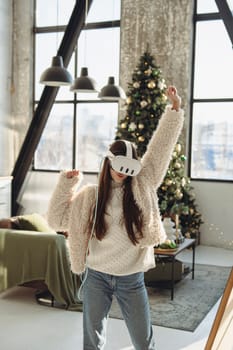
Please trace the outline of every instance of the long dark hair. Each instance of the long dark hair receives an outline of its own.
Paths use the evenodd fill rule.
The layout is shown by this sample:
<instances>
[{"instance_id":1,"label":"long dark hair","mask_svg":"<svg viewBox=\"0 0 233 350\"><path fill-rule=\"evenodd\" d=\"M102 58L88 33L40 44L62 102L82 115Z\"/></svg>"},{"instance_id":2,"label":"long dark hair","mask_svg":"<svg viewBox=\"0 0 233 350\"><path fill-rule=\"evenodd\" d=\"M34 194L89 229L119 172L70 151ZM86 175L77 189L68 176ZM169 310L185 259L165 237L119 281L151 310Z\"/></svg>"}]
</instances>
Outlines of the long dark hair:
<instances>
[{"instance_id":1,"label":"long dark hair","mask_svg":"<svg viewBox=\"0 0 233 350\"><path fill-rule=\"evenodd\" d=\"M134 245L140 242L137 240L143 237L142 231L143 219L141 211L135 201L134 198L131 185L132 181L132 177L128 176L124 181L123 188L123 218L127 233L129 238ZM111 181L112 181L110 172L111 164L107 156L104 160L101 172L99 176L98 196L97 211L96 219L95 224L95 232L96 238L100 240L104 238L105 235L108 228L105 220L106 206L110 197L111 189ZM110 147L110 151L115 155L126 155L126 146L124 142L120 140L116 140ZM133 158L138 159L136 149L132 144ZM91 225L93 224L94 212L94 208L93 211Z\"/></svg>"}]
</instances>

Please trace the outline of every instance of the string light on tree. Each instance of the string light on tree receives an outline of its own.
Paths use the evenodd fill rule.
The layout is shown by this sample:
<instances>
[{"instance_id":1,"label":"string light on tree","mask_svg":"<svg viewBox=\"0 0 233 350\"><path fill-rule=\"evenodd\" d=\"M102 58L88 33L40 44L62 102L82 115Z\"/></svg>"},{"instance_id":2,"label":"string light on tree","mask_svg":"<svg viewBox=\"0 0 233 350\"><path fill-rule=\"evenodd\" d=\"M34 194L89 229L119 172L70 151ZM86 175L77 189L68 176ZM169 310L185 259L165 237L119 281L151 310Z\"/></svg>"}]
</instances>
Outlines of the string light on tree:
<instances>
[{"instance_id":1,"label":"string light on tree","mask_svg":"<svg viewBox=\"0 0 233 350\"><path fill-rule=\"evenodd\" d=\"M148 104L148 102L144 100L140 102L141 107L143 108L147 106Z\"/></svg>"},{"instance_id":2,"label":"string light on tree","mask_svg":"<svg viewBox=\"0 0 233 350\"><path fill-rule=\"evenodd\" d=\"M122 124L121 122L121 127L122 129L126 129L127 127L127 123L123 122Z\"/></svg>"}]
</instances>

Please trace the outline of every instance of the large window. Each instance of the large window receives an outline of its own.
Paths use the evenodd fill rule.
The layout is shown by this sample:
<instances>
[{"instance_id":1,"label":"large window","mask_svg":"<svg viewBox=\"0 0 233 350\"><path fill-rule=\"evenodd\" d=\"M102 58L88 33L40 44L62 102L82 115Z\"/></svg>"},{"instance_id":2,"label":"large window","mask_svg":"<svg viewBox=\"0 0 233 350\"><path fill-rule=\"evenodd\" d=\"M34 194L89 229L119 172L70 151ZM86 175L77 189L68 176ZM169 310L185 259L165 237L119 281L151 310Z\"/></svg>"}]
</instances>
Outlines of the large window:
<instances>
[{"instance_id":1,"label":"large window","mask_svg":"<svg viewBox=\"0 0 233 350\"><path fill-rule=\"evenodd\" d=\"M76 156L76 162L79 166L79 169L83 171L94 172L99 168L104 155L109 147L110 141L114 139L116 122L117 108L116 104L82 103L78 104L77 113L78 116L77 121Z\"/></svg>"},{"instance_id":2,"label":"large window","mask_svg":"<svg viewBox=\"0 0 233 350\"><path fill-rule=\"evenodd\" d=\"M97 94L72 93L69 87L60 87L53 107L34 156L34 169L57 171L67 168L76 168L86 172L95 172L99 170L101 160L106 152L110 143L114 140L118 117L118 102L104 102L98 99ZM80 74L81 67L86 66L90 76L94 78L100 87L106 85L109 76L114 76L117 84L119 80L120 30L120 0L94 0L86 19L86 24L79 37L77 47L67 68L74 77ZM43 90L43 85L39 84L40 76L44 70L50 66L52 57L55 56L76 0L50 0L36 0L35 47L35 109Z\"/></svg>"},{"instance_id":3,"label":"large window","mask_svg":"<svg viewBox=\"0 0 233 350\"><path fill-rule=\"evenodd\" d=\"M190 176L194 179L212 180L229 181L233 181L233 91L232 87L233 69L233 57L232 44L223 22L218 12L218 9L214 0L197 0L196 6L195 25L195 49L194 62L192 112L191 157ZM233 10L233 1L228 1L231 10Z\"/></svg>"}]
</instances>

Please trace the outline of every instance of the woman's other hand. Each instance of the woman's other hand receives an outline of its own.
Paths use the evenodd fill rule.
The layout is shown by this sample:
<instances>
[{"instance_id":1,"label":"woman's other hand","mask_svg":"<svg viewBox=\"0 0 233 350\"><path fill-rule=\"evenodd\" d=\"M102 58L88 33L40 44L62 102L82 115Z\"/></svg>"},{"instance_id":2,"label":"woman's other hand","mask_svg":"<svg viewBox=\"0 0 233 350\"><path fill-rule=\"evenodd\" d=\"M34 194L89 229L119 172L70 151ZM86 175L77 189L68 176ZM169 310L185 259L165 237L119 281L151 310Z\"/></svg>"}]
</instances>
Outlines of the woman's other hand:
<instances>
[{"instance_id":1,"label":"woman's other hand","mask_svg":"<svg viewBox=\"0 0 233 350\"><path fill-rule=\"evenodd\" d=\"M79 170L77 170L73 169L73 170L66 171L66 178L70 179L79 175Z\"/></svg>"},{"instance_id":2,"label":"woman's other hand","mask_svg":"<svg viewBox=\"0 0 233 350\"><path fill-rule=\"evenodd\" d=\"M172 105L172 109L176 110L177 112L180 108L181 104L181 97L178 95L177 90L175 86L169 86L167 89L166 94Z\"/></svg>"}]
</instances>

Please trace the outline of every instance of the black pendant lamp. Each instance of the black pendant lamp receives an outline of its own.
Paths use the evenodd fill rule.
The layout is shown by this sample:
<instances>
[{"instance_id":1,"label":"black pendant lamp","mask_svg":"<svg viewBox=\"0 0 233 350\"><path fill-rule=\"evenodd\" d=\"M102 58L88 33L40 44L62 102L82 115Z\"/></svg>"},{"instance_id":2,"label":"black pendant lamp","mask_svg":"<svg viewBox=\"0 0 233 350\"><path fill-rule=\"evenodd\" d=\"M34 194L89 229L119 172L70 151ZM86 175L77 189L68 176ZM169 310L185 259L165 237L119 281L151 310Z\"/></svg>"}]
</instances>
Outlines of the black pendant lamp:
<instances>
[{"instance_id":1,"label":"black pendant lamp","mask_svg":"<svg viewBox=\"0 0 233 350\"><path fill-rule=\"evenodd\" d=\"M82 67L80 77L79 77L75 79L73 84L70 89L70 91L75 92L83 92L85 93L98 92L97 84L96 83L94 79L88 76L88 68L86 67Z\"/></svg>"},{"instance_id":2,"label":"black pendant lamp","mask_svg":"<svg viewBox=\"0 0 233 350\"><path fill-rule=\"evenodd\" d=\"M45 70L42 74L40 79L40 83L48 86L52 86L56 87L61 86L71 85L73 81L71 74L68 71L64 66L63 64L63 60L62 56L54 56L52 59L52 63L51 67Z\"/></svg>"},{"instance_id":3,"label":"black pendant lamp","mask_svg":"<svg viewBox=\"0 0 233 350\"><path fill-rule=\"evenodd\" d=\"M105 100L118 101L122 99L126 99L126 96L124 91L120 86L116 86L115 84L115 80L113 76L110 76L108 79L108 84L102 88L98 96L100 99Z\"/></svg>"}]
</instances>

